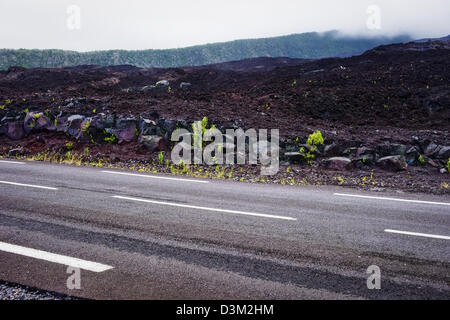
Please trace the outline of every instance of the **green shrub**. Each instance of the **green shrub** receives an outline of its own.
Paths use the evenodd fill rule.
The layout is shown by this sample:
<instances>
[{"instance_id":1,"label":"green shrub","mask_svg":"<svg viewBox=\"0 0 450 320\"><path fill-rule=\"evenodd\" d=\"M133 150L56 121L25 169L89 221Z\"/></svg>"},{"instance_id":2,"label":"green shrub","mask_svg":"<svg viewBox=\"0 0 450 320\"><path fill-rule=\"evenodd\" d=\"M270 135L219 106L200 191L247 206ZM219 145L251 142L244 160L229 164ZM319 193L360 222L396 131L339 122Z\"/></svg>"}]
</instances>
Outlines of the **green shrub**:
<instances>
[{"instance_id":1,"label":"green shrub","mask_svg":"<svg viewBox=\"0 0 450 320\"><path fill-rule=\"evenodd\" d=\"M321 131L318 130L313 133L309 135L308 139L306 144L310 147L308 151L303 147L299 150L299 153L305 158L308 163L308 164L312 164L312 161L315 157L316 156L312 153L317 150L318 146L318 145L322 145L324 144L324 140Z\"/></svg>"},{"instance_id":2,"label":"green shrub","mask_svg":"<svg viewBox=\"0 0 450 320\"><path fill-rule=\"evenodd\" d=\"M418 158L419 163L421 164L425 164L425 160L423 156L421 154Z\"/></svg>"},{"instance_id":3,"label":"green shrub","mask_svg":"<svg viewBox=\"0 0 450 320\"><path fill-rule=\"evenodd\" d=\"M322 145L324 144L324 140L321 131L318 130L316 131L310 135L309 136L307 141L307 145L312 146L311 151L315 151L316 150L318 145Z\"/></svg>"},{"instance_id":4,"label":"green shrub","mask_svg":"<svg viewBox=\"0 0 450 320\"><path fill-rule=\"evenodd\" d=\"M110 144L111 144L115 143L117 139L113 133L112 133L109 135L106 134L106 133L105 131L106 136L105 135L104 141Z\"/></svg>"},{"instance_id":5,"label":"green shrub","mask_svg":"<svg viewBox=\"0 0 450 320\"><path fill-rule=\"evenodd\" d=\"M73 149L73 143L71 142L67 142L65 146L68 151L69 149L69 151Z\"/></svg>"},{"instance_id":6,"label":"green shrub","mask_svg":"<svg viewBox=\"0 0 450 320\"><path fill-rule=\"evenodd\" d=\"M217 128L213 125L208 129L208 119L207 117L203 117L201 121L201 128L197 127L197 123L193 123L192 125L193 131L193 146L199 146L197 147L203 147L207 144L205 143L207 142L203 141L203 145L201 146L200 143L199 137L203 137L207 130L214 130Z\"/></svg>"}]
</instances>

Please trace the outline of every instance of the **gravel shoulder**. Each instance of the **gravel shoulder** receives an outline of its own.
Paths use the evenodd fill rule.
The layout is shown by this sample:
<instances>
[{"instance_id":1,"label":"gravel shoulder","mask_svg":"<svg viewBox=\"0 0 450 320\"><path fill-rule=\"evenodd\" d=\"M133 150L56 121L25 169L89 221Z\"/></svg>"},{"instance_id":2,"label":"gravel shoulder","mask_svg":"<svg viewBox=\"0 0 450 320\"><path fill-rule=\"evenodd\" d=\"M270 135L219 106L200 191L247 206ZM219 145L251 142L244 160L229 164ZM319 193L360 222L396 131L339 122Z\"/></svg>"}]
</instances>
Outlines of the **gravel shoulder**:
<instances>
[{"instance_id":1,"label":"gravel shoulder","mask_svg":"<svg viewBox=\"0 0 450 320\"><path fill-rule=\"evenodd\" d=\"M18 284L8 282L0 280L0 300L81 300L78 298L69 296L61 294L55 292L47 291Z\"/></svg>"}]
</instances>

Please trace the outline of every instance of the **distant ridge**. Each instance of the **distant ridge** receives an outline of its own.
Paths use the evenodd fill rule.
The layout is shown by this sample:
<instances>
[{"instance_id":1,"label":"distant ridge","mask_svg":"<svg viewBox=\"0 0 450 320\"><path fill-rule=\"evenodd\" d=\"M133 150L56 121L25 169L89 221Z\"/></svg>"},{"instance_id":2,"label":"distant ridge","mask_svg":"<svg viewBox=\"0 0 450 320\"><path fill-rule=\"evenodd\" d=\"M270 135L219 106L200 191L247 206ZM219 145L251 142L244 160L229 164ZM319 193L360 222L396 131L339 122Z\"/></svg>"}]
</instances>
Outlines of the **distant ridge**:
<instances>
[{"instance_id":1,"label":"distant ridge","mask_svg":"<svg viewBox=\"0 0 450 320\"><path fill-rule=\"evenodd\" d=\"M414 41L416 42L421 42L434 41L438 40L439 41L449 41L450 39L450 35L445 36L440 38L428 38L417 40Z\"/></svg>"},{"instance_id":2,"label":"distant ridge","mask_svg":"<svg viewBox=\"0 0 450 320\"><path fill-rule=\"evenodd\" d=\"M365 51L384 44L407 42L412 40L409 36L385 37L356 37L340 36L337 31L331 31L324 33L305 33L269 38L241 40L195 46L178 49L130 51L122 50L97 51L82 53L74 51L54 50L0 49L0 69L7 69L11 66L19 66L28 68L43 67L64 67L80 65L98 65L102 66L117 65L131 65L147 68L158 67L162 68L188 66L198 66L261 57L284 57L300 59L315 59L331 57L346 57L360 54Z\"/></svg>"}]
</instances>

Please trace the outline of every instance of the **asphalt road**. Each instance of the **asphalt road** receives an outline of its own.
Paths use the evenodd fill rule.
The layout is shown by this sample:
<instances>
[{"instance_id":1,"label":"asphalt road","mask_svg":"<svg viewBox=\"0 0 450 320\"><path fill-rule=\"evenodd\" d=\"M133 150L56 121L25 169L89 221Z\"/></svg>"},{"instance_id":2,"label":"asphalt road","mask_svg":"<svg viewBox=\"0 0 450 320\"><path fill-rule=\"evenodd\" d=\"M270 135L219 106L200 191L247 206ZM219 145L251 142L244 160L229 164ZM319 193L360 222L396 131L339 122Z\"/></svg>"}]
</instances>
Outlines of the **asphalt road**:
<instances>
[{"instance_id":1,"label":"asphalt road","mask_svg":"<svg viewBox=\"0 0 450 320\"><path fill-rule=\"evenodd\" d=\"M201 180L142 174L127 175L127 171L55 165L37 162L0 161L0 280L7 281L81 297L101 299L450 299L450 197L419 194L371 193L350 189L326 187L297 187ZM367 268L374 265L381 269L381 288L372 290L367 287ZM81 289L67 289L68 265L80 266Z\"/></svg>"}]
</instances>

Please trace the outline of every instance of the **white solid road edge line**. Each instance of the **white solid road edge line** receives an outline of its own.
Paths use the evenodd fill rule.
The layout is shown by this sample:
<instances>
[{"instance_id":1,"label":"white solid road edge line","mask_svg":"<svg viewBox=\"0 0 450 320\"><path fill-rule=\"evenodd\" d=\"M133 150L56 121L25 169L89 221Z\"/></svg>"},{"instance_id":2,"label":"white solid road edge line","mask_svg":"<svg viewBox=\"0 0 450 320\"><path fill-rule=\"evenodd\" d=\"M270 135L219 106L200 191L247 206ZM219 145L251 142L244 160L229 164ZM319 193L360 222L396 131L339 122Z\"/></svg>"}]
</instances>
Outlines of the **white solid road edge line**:
<instances>
[{"instance_id":1,"label":"white solid road edge line","mask_svg":"<svg viewBox=\"0 0 450 320\"><path fill-rule=\"evenodd\" d=\"M19 186L35 188L51 190L58 190L58 188L42 186L38 185L34 185L18 183L14 182L4 181L0 181L0 184L5 184Z\"/></svg>"},{"instance_id":2,"label":"white solid road edge line","mask_svg":"<svg viewBox=\"0 0 450 320\"><path fill-rule=\"evenodd\" d=\"M259 217L277 219L295 221L298 219L290 217L274 215L257 213L248 212L231 210L197 206L166 202L156 201L144 199L128 197L118 196L112 196L113 198L141 202L150 203L154 204L171 206L178 207L195 209L209 211L228 213L242 215L254 216Z\"/></svg>"},{"instance_id":3,"label":"white solid road edge line","mask_svg":"<svg viewBox=\"0 0 450 320\"><path fill-rule=\"evenodd\" d=\"M38 259L69 266L79 268L85 270L99 273L112 269L113 267L106 265L94 262L84 260L62 255L51 253L44 251L11 244L3 242L0 242L0 251L16 254L24 256Z\"/></svg>"},{"instance_id":4,"label":"white solid road edge line","mask_svg":"<svg viewBox=\"0 0 450 320\"><path fill-rule=\"evenodd\" d=\"M450 240L450 236L445 236L429 234L419 233L402 231L386 229L385 232L390 233L406 235L422 237L425 237L439 239Z\"/></svg>"},{"instance_id":5,"label":"white solid road edge line","mask_svg":"<svg viewBox=\"0 0 450 320\"><path fill-rule=\"evenodd\" d=\"M23 165L25 164L24 162L10 161L0 160L0 164L1 163L18 164Z\"/></svg>"},{"instance_id":6,"label":"white solid road edge line","mask_svg":"<svg viewBox=\"0 0 450 320\"><path fill-rule=\"evenodd\" d=\"M133 176L139 177L156 179L169 180L185 182L204 183L210 183L209 181L199 180L188 179L178 178L165 177L161 176L157 176L138 174L128 173L112 171L102 170L101 172L105 173L122 175Z\"/></svg>"},{"instance_id":7,"label":"white solid road edge line","mask_svg":"<svg viewBox=\"0 0 450 320\"><path fill-rule=\"evenodd\" d=\"M393 201L404 202L417 203L422 204L443 205L450 206L450 203L440 202L427 201L417 200L413 200L394 198L384 197L368 196L360 195L346 194L334 193L335 196L349 197L360 198L370 199L381 200Z\"/></svg>"}]
</instances>

